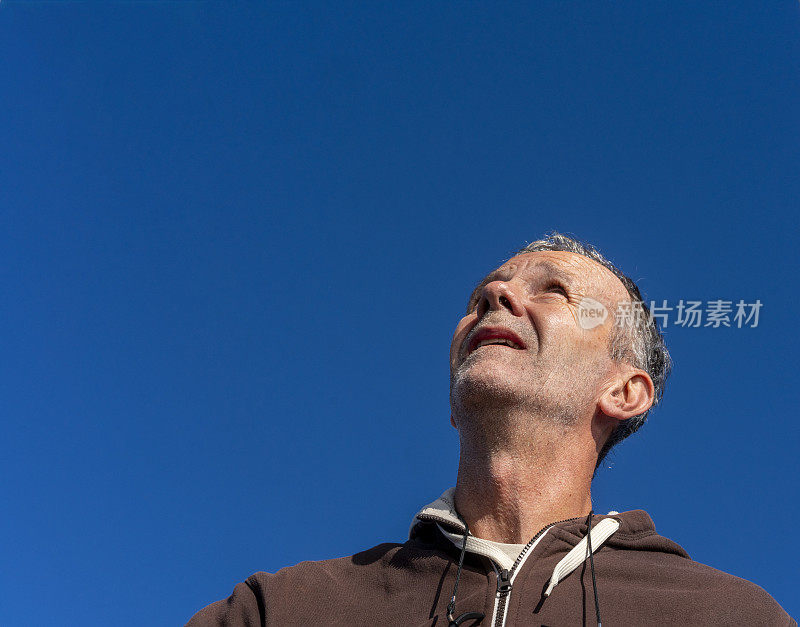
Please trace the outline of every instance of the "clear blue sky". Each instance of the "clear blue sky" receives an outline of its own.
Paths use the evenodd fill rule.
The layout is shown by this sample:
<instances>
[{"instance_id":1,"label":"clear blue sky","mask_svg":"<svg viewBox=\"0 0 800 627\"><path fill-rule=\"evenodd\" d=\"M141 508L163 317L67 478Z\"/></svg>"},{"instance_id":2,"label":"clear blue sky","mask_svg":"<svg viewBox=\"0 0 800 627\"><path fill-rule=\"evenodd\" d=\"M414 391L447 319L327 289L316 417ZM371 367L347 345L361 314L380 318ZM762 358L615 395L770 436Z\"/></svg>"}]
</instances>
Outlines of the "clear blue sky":
<instances>
[{"instance_id":1,"label":"clear blue sky","mask_svg":"<svg viewBox=\"0 0 800 627\"><path fill-rule=\"evenodd\" d=\"M256 571L352 553L383 541L403 541L413 512L455 482L458 442L449 424L447 351L471 287L516 248L556 227L597 244L655 299L763 301L758 328L666 328L676 367L662 405L642 432L622 445L603 467L593 488L596 510L647 509L660 532L678 541L697 560L757 582L798 617L797 466L798 247L800 195L800 6L799 2L427 3L28 2L0 1L0 305L5 332L0 335L1 489L0 624L176 625Z\"/></svg>"}]
</instances>

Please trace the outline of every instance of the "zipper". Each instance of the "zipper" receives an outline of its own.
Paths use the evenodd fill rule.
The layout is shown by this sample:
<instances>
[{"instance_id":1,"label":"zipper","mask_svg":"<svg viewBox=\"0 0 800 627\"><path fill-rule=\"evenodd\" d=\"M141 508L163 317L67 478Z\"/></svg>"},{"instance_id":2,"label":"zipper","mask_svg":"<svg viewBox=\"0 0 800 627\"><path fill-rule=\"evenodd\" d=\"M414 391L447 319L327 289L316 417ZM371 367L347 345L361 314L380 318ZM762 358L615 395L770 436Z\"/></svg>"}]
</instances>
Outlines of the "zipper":
<instances>
[{"instance_id":1,"label":"zipper","mask_svg":"<svg viewBox=\"0 0 800 627\"><path fill-rule=\"evenodd\" d=\"M497 591L495 609L495 617L494 626L502 625L505 615L505 611L507 600L512 588L511 579L511 575L509 570L503 569L497 573Z\"/></svg>"},{"instance_id":2,"label":"zipper","mask_svg":"<svg viewBox=\"0 0 800 627\"><path fill-rule=\"evenodd\" d=\"M528 542L515 561L510 570L498 570L493 561L492 564L497 574L497 583L496 600L493 615L493 621L492 623L494 627L504 627L506 616L506 611L512 590L514 580L519 570L526 560L529 554L548 529L558 524L569 522L581 519L583 517L575 517L555 522L548 525L542 529Z\"/></svg>"}]
</instances>

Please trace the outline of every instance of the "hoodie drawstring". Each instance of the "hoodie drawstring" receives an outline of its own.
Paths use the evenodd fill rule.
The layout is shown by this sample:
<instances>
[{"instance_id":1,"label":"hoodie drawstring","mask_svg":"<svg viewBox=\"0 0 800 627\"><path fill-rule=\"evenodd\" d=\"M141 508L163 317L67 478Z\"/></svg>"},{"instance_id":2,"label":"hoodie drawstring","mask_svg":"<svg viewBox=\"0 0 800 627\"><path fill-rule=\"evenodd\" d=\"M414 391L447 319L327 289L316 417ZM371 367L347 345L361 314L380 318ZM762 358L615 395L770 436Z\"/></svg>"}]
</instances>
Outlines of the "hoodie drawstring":
<instances>
[{"instance_id":1,"label":"hoodie drawstring","mask_svg":"<svg viewBox=\"0 0 800 627\"><path fill-rule=\"evenodd\" d=\"M586 534L590 562L593 587L593 591L596 613L596 618L598 627L602 627L599 605L593 557L593 553L591 541L591 526L593 515L593 511L590 511L587 520L587 536Z\"/></svg>"},{"instance_id":2,"label":"hoodie drawstring","mask_svg":"<svg viewBox=\"0 0 800 627\"><path fill-rule=\"evenodd\" d=\"M561 559L555 567L549 583L544 593L545 598L551 594L556 585L588 558L591 566L595 605L598 627L601 627L599 605L594 567L592 545L597 549L620 527L620 521L610 518L603 519L592 530L591 523L594 512L590 512L587 522L588 526L587 533L581 541Z\"/></svg>"},{"instance_id":3,"label":"hoodie drawstring","mask_svg":"<svg viewBox=\"0 0 800 627\"><path fill-rule=\"evenodd\" d=\"M466 521L462 521L465 528L462 547L460 552L457 573L452 596L447 608L447 616L449 623L448 627L458 627L463 621L472 619L481 620L485 617L485 614L477 612L468 612L456 617L454 617L456 599L458 586L460 579L466 551L467 539L469 535L469 529Z\"/></svg>"}]
</instances>

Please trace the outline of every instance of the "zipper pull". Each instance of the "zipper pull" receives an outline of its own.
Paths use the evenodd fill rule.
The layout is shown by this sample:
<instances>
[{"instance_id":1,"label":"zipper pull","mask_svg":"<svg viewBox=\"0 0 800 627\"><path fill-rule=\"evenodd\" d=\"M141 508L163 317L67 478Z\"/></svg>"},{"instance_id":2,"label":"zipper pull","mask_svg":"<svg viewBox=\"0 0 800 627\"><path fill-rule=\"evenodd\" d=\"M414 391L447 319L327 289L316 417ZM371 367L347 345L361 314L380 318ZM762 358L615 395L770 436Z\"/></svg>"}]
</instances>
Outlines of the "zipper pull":
<instances>
[{"instance_id":1,"label":"zipper pull","mask_svg":"<svg viewBox=\"0 0 800 627\"><path fill-rule=\"evenodd\" d=\"M497 592L503 595L508 594L511 590L512 586L510 582L510 574L508 570L504 569L499 572L497 587Z\"/></svg>"}]
</instances>

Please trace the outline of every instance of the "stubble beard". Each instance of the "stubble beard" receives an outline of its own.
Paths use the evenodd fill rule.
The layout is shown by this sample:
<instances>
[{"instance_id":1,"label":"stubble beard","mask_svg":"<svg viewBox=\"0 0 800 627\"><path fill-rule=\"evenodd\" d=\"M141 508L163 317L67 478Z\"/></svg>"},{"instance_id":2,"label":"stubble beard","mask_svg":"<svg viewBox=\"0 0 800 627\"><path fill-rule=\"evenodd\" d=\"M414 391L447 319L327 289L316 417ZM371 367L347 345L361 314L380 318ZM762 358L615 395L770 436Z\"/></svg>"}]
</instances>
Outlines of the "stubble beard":
<instances>
[{"instance_id":1,"label":"stubble beard","mask_svg":"<svg viewBox=\"0 0 800 627\"><path fill-rule=\"evenodd\" d=\"M456 421L463 445L468 442L492 449L525 446L544 437L561 436L578 424L582 409L579 399L566 391L568 387L563 375L554 377L542 372L530 371L524 376L502 361L472 362L468 360L463 363L451 374L450 385L451 410Z\"/></svg>"}]
</instances>

